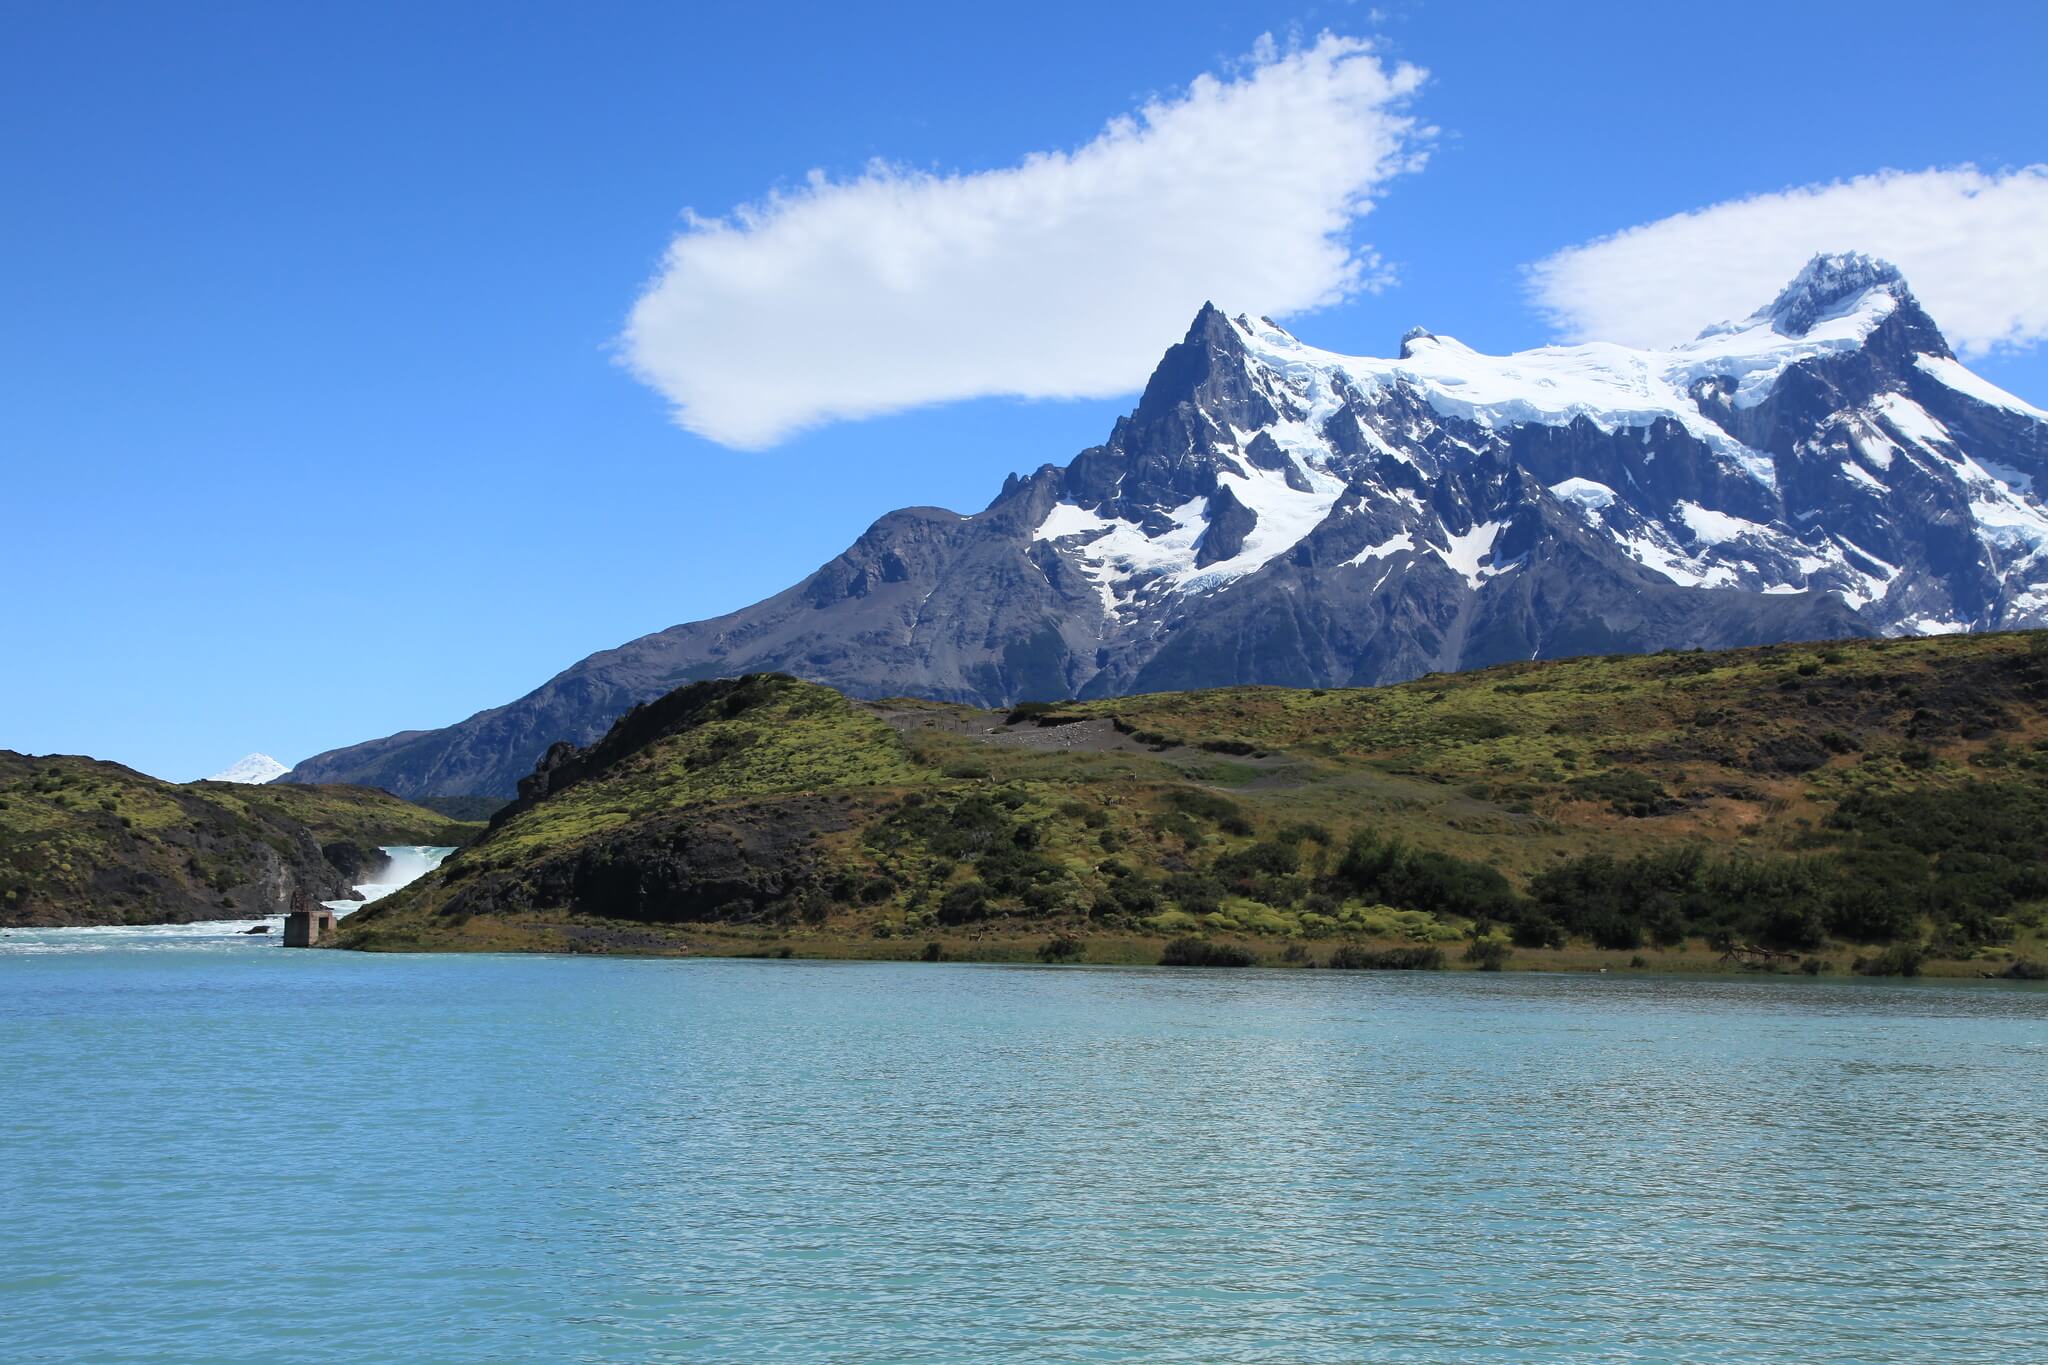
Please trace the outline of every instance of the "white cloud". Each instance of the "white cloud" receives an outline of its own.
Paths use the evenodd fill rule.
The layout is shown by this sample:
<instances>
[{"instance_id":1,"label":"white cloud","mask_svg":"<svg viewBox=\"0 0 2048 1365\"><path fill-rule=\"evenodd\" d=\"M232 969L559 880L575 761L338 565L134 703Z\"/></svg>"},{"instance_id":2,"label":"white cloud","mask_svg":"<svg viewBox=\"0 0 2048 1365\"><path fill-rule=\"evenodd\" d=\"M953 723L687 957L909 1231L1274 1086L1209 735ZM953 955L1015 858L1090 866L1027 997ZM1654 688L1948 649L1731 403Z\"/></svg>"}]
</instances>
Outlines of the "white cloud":
<instances>
[{"instance_id":1,"label":"white cloud","mask_svg":"<svg viewBox=\"0 0 2048 1365\"><path fill-rule=\"evenodd\" d=\"M976 396L1102 397L1136 389L1204 302L1278 316L1322 306L1387 283L1385 266L1349 233L1389 177L1419 167L1424 130L1404 110L1425 74L1411 66L1386 67L1362 40L1325 35L1310 47L1282 52L1267 38L1230 78L1201 75L1179 96L1152 100L1077 150L1033 154L1012 168L941 176L878 163L849 181L813 173L807 184L712 220L691 219L633 309L622 340L626 364L672 402L678 424L728 446L763 447L807 426Z\"/></svg>"},{"instance_id":2,"label":"white cloud","mask_svg":"<svg viewBox=\"0 0 2048 1365\"><path fill-rule=\"evenodd\" d=\"M1823 251L1858 251L1893 261L1952 345L1967 355L2048 340L2048 166L2036 165L1991 175L1972 167L1878 174L1725 202L1632 228L1558 253L1529 268L1532 297L1562 337L1599 340L1656 346L1691 337L1707 324L1748 315L1771 300L1813 254Z\"/></svg>"}]
</instances>

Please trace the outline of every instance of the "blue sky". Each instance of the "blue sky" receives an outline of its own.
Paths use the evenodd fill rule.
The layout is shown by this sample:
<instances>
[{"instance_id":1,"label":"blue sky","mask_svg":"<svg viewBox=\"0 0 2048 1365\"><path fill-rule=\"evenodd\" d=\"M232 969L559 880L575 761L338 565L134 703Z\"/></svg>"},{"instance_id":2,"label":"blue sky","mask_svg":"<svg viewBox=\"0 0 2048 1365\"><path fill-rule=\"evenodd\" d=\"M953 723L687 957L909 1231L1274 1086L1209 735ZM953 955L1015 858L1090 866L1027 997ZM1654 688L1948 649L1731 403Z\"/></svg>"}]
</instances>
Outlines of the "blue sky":
<instances>
[{"instance_id":1,"label":"blue sky","mask_svg":"<svg viewBox=\"0 0 2048 1365\"><path fill-rule=\"evenodd\" d=\"M194 778L258 748L285 760L401 728L441 725L518 695L589 651L758 600L834 556L876 516L899 505L984 506L1008 471L1068 459L1128 407L1129 338L1089 398L975 397L850 420L815 418L736 451L732 413L709 415L730 378L781 402L842 354L915 397L929 359L894 309L855 292L822 312L816 288L778 291L777 249L757 220L776 192L825 224L877 158L889 195L925 176L964 178L1087 147L1113 118L1185 101L1197 76L1242 82L1328 31L1374 41L1372 62L1426 68L1420 88L1379 107L1411 168L1367 174L1373 208L1344 224L1340 248L1374 252L1392 282L1287 318L1298 335L1333 349L1385 355L1415 322L1492 351L1546 343L1581 326L1667 328L1683 290L1641 286L1632 275L1684 253L1711 274L1719 216L1661 229L1624 251L1558 256L1607 234L1787 187L1972 164L1993 178L2048 159L2048 111L2037 72L2048 24L2033 7L1824 6L1297 6L1186 1L1169 6L1039 5L1026 18L937 6L869 19L844 6L718 12L683 6L8 6L0 75L0 511L6 529L0 747L106 756L168 778ZM993 316L931 284L920 302L995 393L1059 390L1037 336L1151 332L1112 291L1098 317L1060 297ZM708 303L686 274L664 302L677 334L644 384L620 361L629 317L692 211L714 219L757 207L738 246L764 279ZM1971 259L1995 273L2014 244L2013 330L1973 367L2023 397L2048 405L2037 261L2048 231L2021 203ZM1951 182L1917 180L1842 192L1867 212L1945 232ZM1217 240L1186 296L1141 300L1180 319L1145 345L1163 351L1217 281L1263 280ZM1951 259L1951 311L1994 340L2004 315ZM1295 189L1321 172L1281 136L1272 147ZM662 391L695 383L696 431L678 425ZM1558 296L1532 300L1530 264L1563 261ZM1313 259L1272 288L1314 293Z\"/></svg>"}]
</instances>

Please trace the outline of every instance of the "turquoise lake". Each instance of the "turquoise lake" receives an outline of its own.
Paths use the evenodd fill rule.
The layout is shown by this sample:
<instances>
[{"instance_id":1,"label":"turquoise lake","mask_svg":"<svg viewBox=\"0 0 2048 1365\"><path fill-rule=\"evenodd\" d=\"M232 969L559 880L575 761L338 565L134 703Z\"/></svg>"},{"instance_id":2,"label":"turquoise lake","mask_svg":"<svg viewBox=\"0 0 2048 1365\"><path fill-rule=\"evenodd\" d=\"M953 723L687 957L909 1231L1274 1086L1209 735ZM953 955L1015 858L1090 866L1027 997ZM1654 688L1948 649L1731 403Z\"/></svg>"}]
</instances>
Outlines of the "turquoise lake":
<instances>
[{"instance_id":1,"label":"turquoise lake","mask_svg":"<svg viewBox=\"0 0 2048 1365\"><path fill-rule=\"evenodd\" d=\"M211 926L173 931L10 931L0 942L0 1358L10 1361L2015 1361L2048 1359L2048 990L2008 984L1016 968L779 962L372 956L284 950Z\"/></svg>"}]
</instances>

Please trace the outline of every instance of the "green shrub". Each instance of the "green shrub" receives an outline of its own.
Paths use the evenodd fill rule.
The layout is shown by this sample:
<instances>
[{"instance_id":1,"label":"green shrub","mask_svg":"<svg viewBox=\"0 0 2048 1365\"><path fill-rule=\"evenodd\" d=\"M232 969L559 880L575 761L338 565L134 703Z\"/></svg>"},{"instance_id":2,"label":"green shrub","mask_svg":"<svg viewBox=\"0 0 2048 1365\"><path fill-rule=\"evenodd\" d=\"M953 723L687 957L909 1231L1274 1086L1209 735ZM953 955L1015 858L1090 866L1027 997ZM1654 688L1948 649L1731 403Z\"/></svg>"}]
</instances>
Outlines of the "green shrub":
<instances>
[{"instance_id":1,"label":"green shrub","mask_svg":"<svg viewBox=\"0 0 2048 1365\"><path fill-rule=\"evenodd\" d=\"M1445 718L1437 723L1438 732L1447 740L1480 741L1505 737L1516 732L1513 725L1503 717L1491 714L1480 713L1456 715Z\"/></svg>"},{"instance_id":2,"label":"green shrub","mask_svg":"<svg viewBox=\"0 0 2048 1365\"><path fill-rule=\"evenodd\" d=\"M1381 949L1370 949L1352 945L1342 945L1333 952L1328 963L1331 968L1345 970L1442 970L1446 964L1442 949L1434 947L1400 947Z\"/></svg>"},{"instance_id":3,"label":"green shrub","mask_svg":"<svg viewBox=\"0 0 2048 1365\"><path fill-rule=\"evenodd\" d=\"M1196 937L1184 937L1170 941L1164 948L1160 962L1161 966L1235 968L1255 966L1257 962L1256 956L1248 950L1236 945L1215 943Z\"/></svg>"},{"instance_id":4,"label":"green shrub","mask_svg":"<svg viewBox=\"0 0 2048 1365\"><path fill-rule=\"evenodd\" d=\"M1398 840L1382 840L1370 830L1354 835L1334 874L1334 880L1362 897L1392 906L1470 918L1514 919L1520 903L1504 876L1488 865L1437 852L1410 850Z\"/></svg>"},{"instance_id":5,"label":"green shrub","mask_svg":"<svg viewBox=\"0 0 2048 1365\"><path fill-rule=\"evenodd\" d=\"M1533 946L1530 926L1544 920L1608 948L1632 949L1646 932L1668 946L1689 935L1707 937L1718 933L1757 940L1771 947L1808 949L1820 946L1826 928L1827 880L1808 859L1735 855L1716 859L1699 846L1690 845L1619 860L1605 853L1584 856L1540 873L1530 883L1532 905L1514 935L1523 946Z\"/></svg>"},{"instance_id":6,"label":"green shrub","mask_svg":"<svg viewBox=\"0 0 2048 1365\"><path fill-rule=\"evenodd\" d=\"M1220 912L1225 887L1208 873L1175 873L1168 876L1163 883L1163 890L1166 897L1184 912L1197 916Z\"/></svg>"},{"instance_id":7,"label":"green shrub","mask_svg":"<svg viewBox=\"0 0 2048 1365\"><path fill-rule=\"evenodd\" d=\"M1216 860L1214 867L1217 874L1225 878L1293 875L1300 867L1300 852L1295 844L1275 840L1260 842L1223 855Z\"/></svg>"},{"instance_id":8,"label":"green shrub","mask_svg":"<svg viewBox=\"0 0 2048 1365\"><path fill-rule=\"evenodd\" d=\"M1153 828L1161 838L1175 840L1189 850L1198 849L1207 841L1201 826L1187 813L1180 811L1172 811L1152 817Z\"/></svg>"},{"instance_id":9,"label":"green shrub","mask_svg":"<svg viewBox=\"0 0 2048 1365\"><path fill-rule=\"evenodd\" d=\"M1597 774L1571 779L1565 784L1568 791L1579 800L1604 801L1617 813L1634 818L1645 818L1663 814L1682 808L1683 803L1675 799L1659 782L1643 773L1628 769L1610 769Z\"/></svg>"},{"instance_id":10,"label":"green shrub","mask_svg":"<svg viewBox=\"0 0 2048 1365\"><path fill-rule=\"evenodd\" d=\"M1925 951L1919 945L1902 943L1892 945L1876 955L1856 958L1851 969L1858 975L1877 977L1918 977L1925 959Z\"/></svg>"},{"instance_id":11,"label":"green shrub","mask_svg":"<svg viewBox=\"0 0 2048 1365\"><path fill-rule=\"evenodd\" d=\"M975 860L975 869L992 894L1003 897L1022 897L1035 888L1064 879L1064 869L1045 855L1013 841L988 849Z\"/></svg>"},{"instance_id":12,"label":"green shrub","mask_svg":"<svg viewBox=\"0 0 2048 1365\"><path fill-rule=\"evenodd\" d=\"M949 888L941 897L937 914L938 922L947 925L962 925L987 918L990 912L988 887L979 881L967 881Z\"/></svg>"},{"instance_id":13,"label":"green shrub","mask_svg":"<svg viewBox=\"0 0 2048 1365\"><path fill-rule=\"evenodd\" d=\"M1085 715L1076 714L1063 716L1059 714L1062 703L1039 701L1025 701L1017 704L1011 708L1005 718L1005 724L1013 726L1028 720L1043 726L1071 723L1087 719Z\"/></svg>"},{"instance_id":14,"label":"green shrub","mask_svg":"<svg viewBox=\"0 0 2048 1365\"><path fill-rule=\"evenodd\" d=\"M1167 793L1167 801L1172 808L1188 816L1208 821L1229 833L1243 836L1252 833L1252 826L1237 803L1216 793L1194 788L1177 788Z\"/></svg>"},{"instance_id":15,"label":"green shrub","mask_svg":"<svg viewBox=\"0 0 2048 1365\"><path fill-rule=\"evenodd\" d=\"M1482 971L1500 971L1512 955L1512 949L1505 943L1495 938L1482 938L1473 940L1462 956L1462 960Z\"/></svg>"},{"instance_id":16,"label":"green shrub","mask_svg":"<svg viewBox=\"0 0 2048 1365\"><path fill-rule=\"evenodd\" d=\"M1038 947L1037 956L1041 962L1052 963L1070 962L1078 959L1085 953L1085 943L1077 937L1066 934L1057 934Z\"/></svg>"},{"instance_id":17,"label":"green shrub","mask_svg":"<svg viewBox=\"0 0 2048 1365\"><path fill-rule=\"evenodd\" d=\"M1829 751L1836 754L1846 754L1859 751L1862 746L1854 737L1839 730L1830 729L1822 732L1817 736L1818 742Z\"/></svg>"}]
</instances>

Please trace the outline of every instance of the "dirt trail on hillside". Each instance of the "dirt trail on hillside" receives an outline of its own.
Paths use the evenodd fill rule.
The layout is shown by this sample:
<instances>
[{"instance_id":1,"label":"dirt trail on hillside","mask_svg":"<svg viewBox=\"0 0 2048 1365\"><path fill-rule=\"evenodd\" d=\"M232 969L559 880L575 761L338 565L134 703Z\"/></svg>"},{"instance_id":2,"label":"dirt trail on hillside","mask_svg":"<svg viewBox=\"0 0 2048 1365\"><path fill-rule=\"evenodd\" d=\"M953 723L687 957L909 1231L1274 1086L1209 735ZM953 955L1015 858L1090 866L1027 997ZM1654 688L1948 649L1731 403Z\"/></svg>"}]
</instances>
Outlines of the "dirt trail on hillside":
<instances>
[{"instance_id":1,"label":"dirt trail on hillside","mask_svg":"<svg viewBox=\"0 0 2048 1365\"><path fill-rule=\"evenodd\" d=\"M1159 759L1177 765L1229 763L1263 771L1252 787L1292 786L1300 783L1287 772L1298 767L1300 760L1285 753L1267 752L1254 755L1219 754L1190 744L1158 746L1119 731L1109 718L1095 718L1044 727L1028 720L1012 725L1005 723L1006 712L883 703L868 704L875 715L894 728L905 731L921 729L961 735L993 746L1044 752L1084 754L1129 754Z\"/></svg>"}]
</instances>

